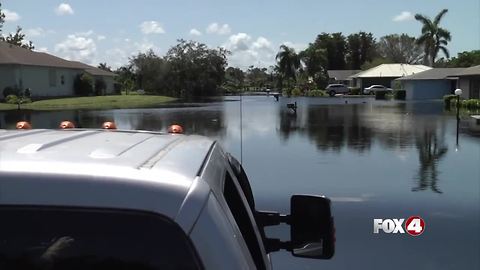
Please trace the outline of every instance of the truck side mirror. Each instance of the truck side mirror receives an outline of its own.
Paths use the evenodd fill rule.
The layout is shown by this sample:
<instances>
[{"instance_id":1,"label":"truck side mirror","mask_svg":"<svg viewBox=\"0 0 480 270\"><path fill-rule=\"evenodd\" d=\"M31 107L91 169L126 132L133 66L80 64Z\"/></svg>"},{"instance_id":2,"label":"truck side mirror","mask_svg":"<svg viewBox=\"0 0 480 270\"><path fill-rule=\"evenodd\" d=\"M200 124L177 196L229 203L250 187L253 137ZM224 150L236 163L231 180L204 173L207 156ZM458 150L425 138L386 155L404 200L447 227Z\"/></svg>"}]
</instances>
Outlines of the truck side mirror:
<instances>
[{"instance_id":1,"label":"truck side mirror","mask_svg":"<svg viewBox=\"0 0 480 270\"><path fill-rule=\"evenodd\" d=\"M321 196L303 195L293 195L291 198L291 212L290 216L291 234L291 244L290 249L293 256L309 258L324 259L329 259L333 257L335 246L335 232L333 218L331 212L331 203L329 199Z\"/></svg>"}]
</instances>

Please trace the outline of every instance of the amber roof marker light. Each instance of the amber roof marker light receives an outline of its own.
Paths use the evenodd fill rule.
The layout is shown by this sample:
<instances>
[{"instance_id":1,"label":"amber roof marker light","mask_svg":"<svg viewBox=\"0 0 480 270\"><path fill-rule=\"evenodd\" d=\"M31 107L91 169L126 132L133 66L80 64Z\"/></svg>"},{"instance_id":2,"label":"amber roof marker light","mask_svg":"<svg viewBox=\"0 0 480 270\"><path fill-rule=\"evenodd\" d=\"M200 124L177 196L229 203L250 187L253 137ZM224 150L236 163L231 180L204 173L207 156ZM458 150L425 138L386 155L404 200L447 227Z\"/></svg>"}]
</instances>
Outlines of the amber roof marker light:
<instances>
[{"instance_id":1,"label":"amber roof marker light","mask_svg":"<svg viewBox=\"0 0 480 270\"><path fill-rule=\"evenodd\" d=\"M75 126L73 122L69 121L62 121L59 126L60 129L70 129L75 128Z\"/></svg>"},{"instance_id":2,"label":"amber roof marker light","mask_svg":"<svg viewBox=\"0 0 480 270\"><path fill-rule=\"evenodd\" d=\"M108 122L104 122L102 125L102 129L106 129L110 130L113 129L117 129L116 124L114 122L106 121Z\"/></svg>"},{"instance_id":3,"label":"amber roof marker light","mask_svg":"<svg viewBox=\"0 0 480 270\"><path fill-rule=\"evenodd\" d=\"M183 127L179 125L175 124L173 125L171 125L168 129L168 133L175 134L183 134L184 130L183 132Z\"/></svg>"},{"instance_id":4,"label":"amber roof marker light","mask_svg":"<svg viewBox=\"0 0 480 270\"><path fill-rule=\"evenodd\" d=\"M17 122L16 127L16 129L22 129L27 130L32 129L32 127L30 123L26 121L19 121L21 122Z\"/></svg>"}]
</instances>

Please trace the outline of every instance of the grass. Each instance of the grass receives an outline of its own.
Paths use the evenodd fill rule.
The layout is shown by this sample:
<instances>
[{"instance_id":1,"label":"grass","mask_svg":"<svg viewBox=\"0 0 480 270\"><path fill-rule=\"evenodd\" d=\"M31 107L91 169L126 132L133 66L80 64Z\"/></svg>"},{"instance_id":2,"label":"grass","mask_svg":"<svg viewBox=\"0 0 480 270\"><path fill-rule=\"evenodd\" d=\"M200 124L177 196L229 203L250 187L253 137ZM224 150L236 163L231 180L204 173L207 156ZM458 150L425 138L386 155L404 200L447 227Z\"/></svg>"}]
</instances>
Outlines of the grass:
<instances>
[{"instance_id":1,"label":"grass","mask_svg":"<svg viewBox=\"0 0 480 270\"><path fill-rule=\"evenodd\" d=\"M142 95L115 95L112 96L77 97L43 100L20 105L22 109L33 110L64 110L87 109L93 110L100 109L114 109L137 108L144 108L155 107L177 99L164 96ZM17 104L12 104L0 103L0 110L12 110L17 109Z\"/></svg>"}]
</instances>

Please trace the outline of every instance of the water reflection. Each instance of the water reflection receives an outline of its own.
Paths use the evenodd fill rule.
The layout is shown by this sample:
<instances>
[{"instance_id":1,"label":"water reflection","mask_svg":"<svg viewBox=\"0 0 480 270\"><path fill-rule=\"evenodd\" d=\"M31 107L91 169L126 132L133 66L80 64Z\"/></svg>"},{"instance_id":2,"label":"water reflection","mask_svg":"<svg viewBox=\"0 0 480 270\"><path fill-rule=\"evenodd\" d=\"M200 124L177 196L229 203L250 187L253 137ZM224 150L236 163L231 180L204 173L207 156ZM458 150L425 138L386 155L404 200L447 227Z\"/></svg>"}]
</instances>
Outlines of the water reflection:
<instances>
[{"instance_id":1,"label":"water reflection","mask_svg":"<svg viewBox=\"0 0 480 270\"><path fill-rule=\"evenodd\" d=\"M195 107L183 108L141 109L119 110L95 111L43 111L39 112L22 110L21 112L16 110L10 111L0 112L0 128L13 129L17 121L28 121L32 123L34 128L57 128L60 122L64 120L69 120L74 122L78 128L99 128L105 121L114 121L119 129L162 131L166 131L171 124L178 124L182 125L188 134L198 134L213 137L225 137L225 131L224 110L218 108L194 106Z\"/></svg>"},{"instance_id":2,"label":"water reflection","mask_svg":"<svg viewBox=\"0 0 480 270\"><path fill-rule=\"evenodd\" d=\"M418 186L413 188L412 187L412 191L421 191L429 189L436 193L443 193L437 186L439 172L437 166L439 161L444 157L448 150L448 149L445 145L443 140L438 138L435 130L425 130L422 135L418 136L416 142L417 150L418 148L420 166L417 177L418 181Z\"/></svg>"},{"instance_id":3,"label":"water reflection","mask_svg":"<svg viewBox=\"0 0 480 270\"><path fill-rule=\"evenodd\" d=\"M419 163L418 173L414 176L415 184L411 191L419 191L430 190L436 193L442 193L438 187L438 163L446 153L448 149L445 145L445 120L441 117L427 117L432 114L438 114L438 106L429 106L425 108L424 104L412 104L398 103L393 105L372 107L364 104L342 105L320 105L304 104L305 108L299 108L297 115L283 108L278 109L280 127L279 132L282 139L287 140L294 134L306 136L316 144L318 150L338 152L345 148L351 151L362 153L368 152L376 140L383 148L392 149L403 149L416 147L418 149ZM423 119L414 116L422 113L426 115Z\"/></svg>"}]
</instances>

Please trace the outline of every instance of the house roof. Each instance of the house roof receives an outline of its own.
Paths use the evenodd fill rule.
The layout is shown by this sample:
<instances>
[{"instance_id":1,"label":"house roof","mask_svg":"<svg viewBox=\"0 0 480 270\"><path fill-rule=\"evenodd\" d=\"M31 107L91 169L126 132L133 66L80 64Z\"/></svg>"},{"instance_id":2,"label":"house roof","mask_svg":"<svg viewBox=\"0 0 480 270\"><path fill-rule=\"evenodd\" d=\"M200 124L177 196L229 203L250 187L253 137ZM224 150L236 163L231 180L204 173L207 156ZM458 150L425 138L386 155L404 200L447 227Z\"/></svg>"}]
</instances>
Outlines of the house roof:
<instances>
[{"instance_id":1,"label":"house roof","mask_svg":"<svg viewBox=\"0 0 480 270\"><path fill-rule=\"evenodd\" d=\"M476 65L478 66L468 67L470 68L465 68L461 71L458 73L454 75L456 76L467 76L480 75L480 65Z\"/></svg>"},{"instance_id":2,"label":"house roof","mask_svg":"<svg viewBox=\"0 0 480 270\"><path fill-rule=\"evenodd\" d=\"M355 74L361 71L362 70L328 70L327 72L329 77L339 81L348 80L350 76Z\"/></svg>"},{"instance_id":3,"label":"house roof","mask_svg":"<svg viewBox=\"0 0 480 270\"><path fill-rule=\"evenodd\" d=\"M457 76L455 75L462 71L466 68L435 68L420 72L412 75L399 78L396 80L438 80L445 79L448 77Z\"/></svg>"},{"instance_id":4,"label":"house roof","mask_svg":"<svg viewBox=\"0 0 480 270\"><path fill-rule=\"evenodd\" d=\"M350 76L353 78L384 77L401 77L410 75L431 69L432 68L427 66L421 65L399 64L383 64Z\"/></svg>"},{"instance_id":5,"label":"house roof","mask_svg":"<svg viewBox=\"0 0 480 270\"><path fill-rule=\"evenodd\" d=\"M115 76L115 74L111 72L105 71L95 67L78 62L70 61L45 53L32 51L27 49L12 45L8 43L4 42L0 42L0 65L12 64L15 65L23 65L34 66L51 67L75 69L83 70L92 75L111 76Z\"/></svg>"}]
</instances>

